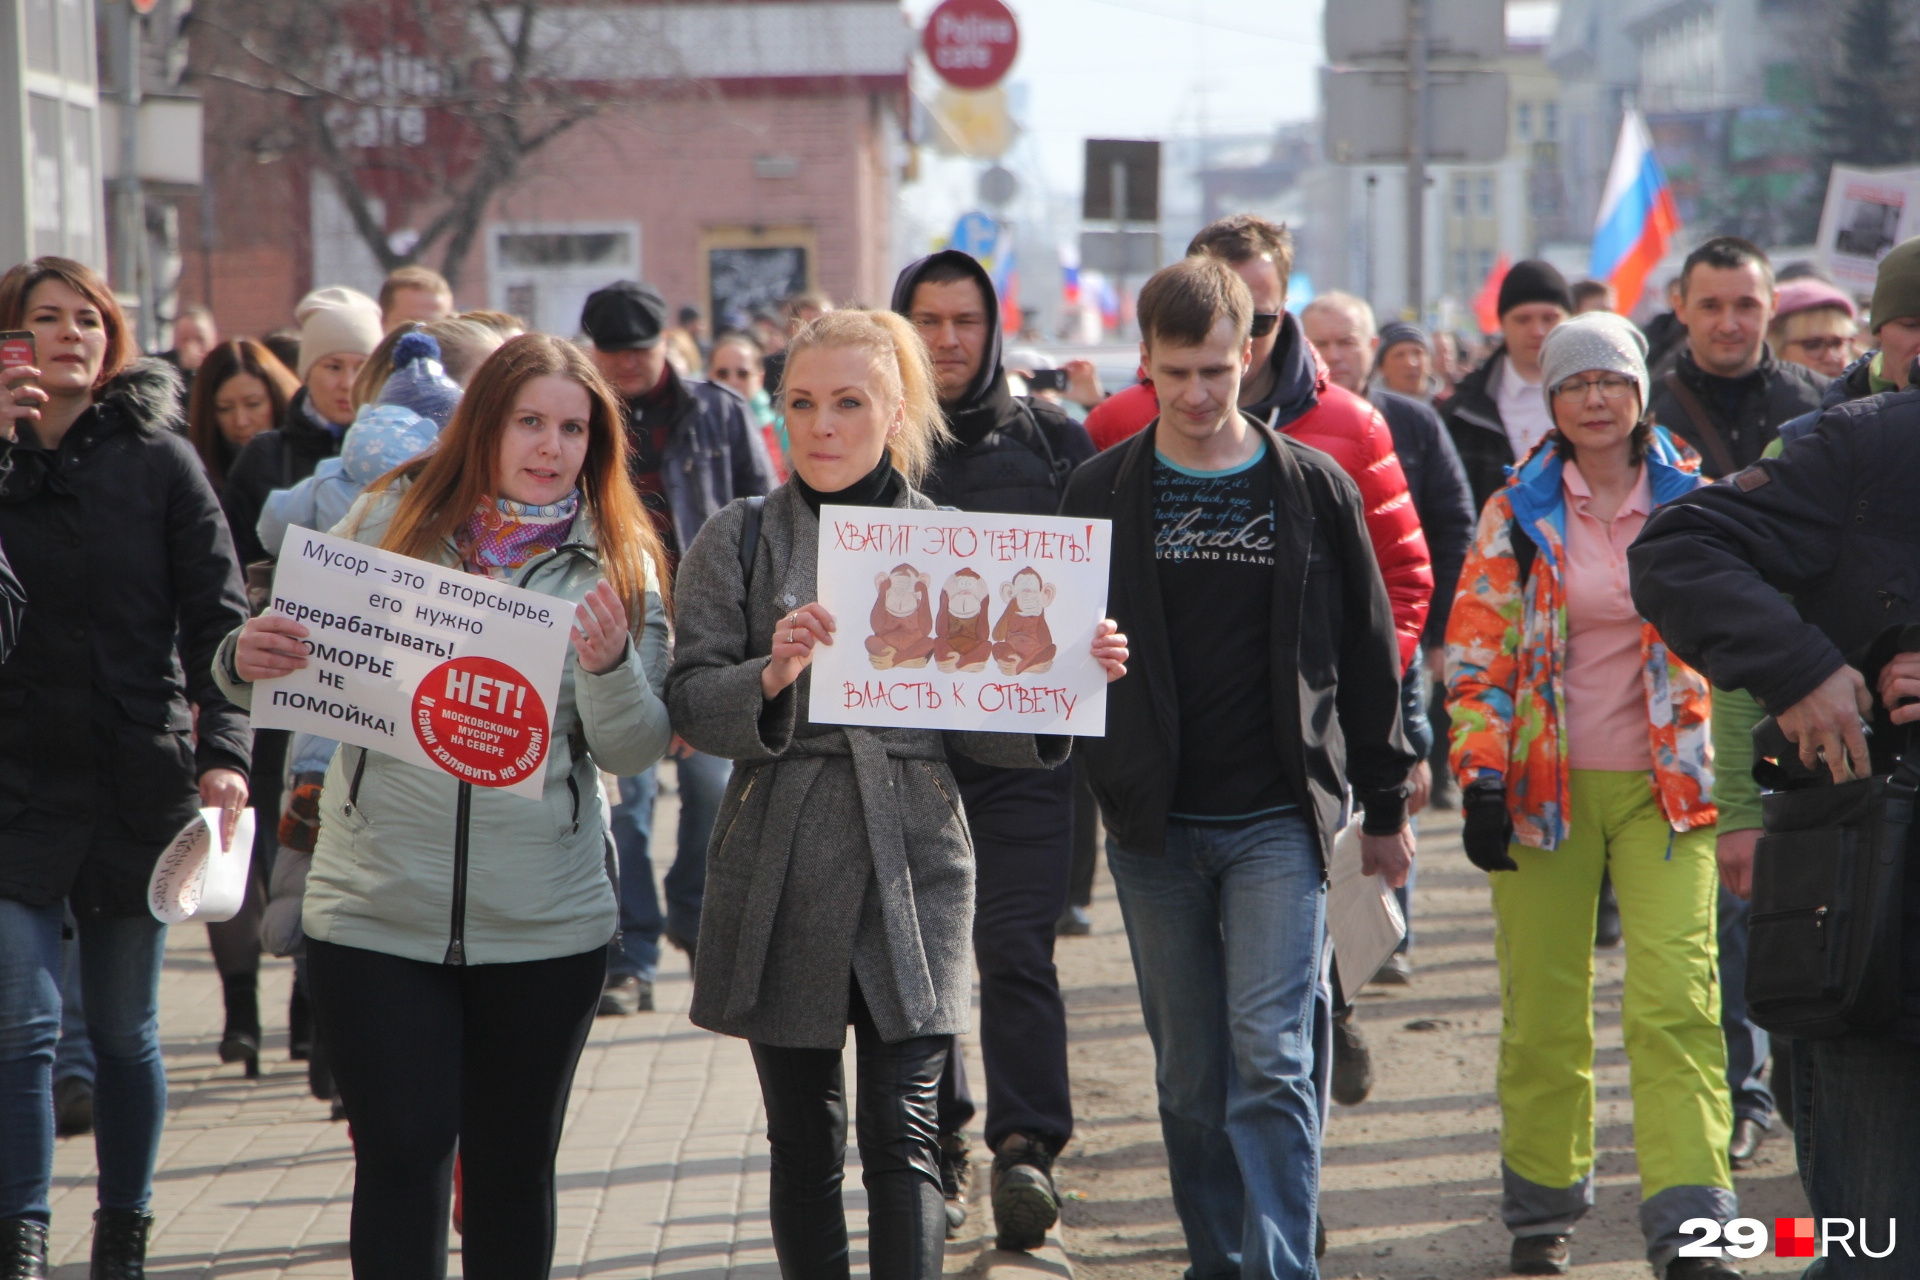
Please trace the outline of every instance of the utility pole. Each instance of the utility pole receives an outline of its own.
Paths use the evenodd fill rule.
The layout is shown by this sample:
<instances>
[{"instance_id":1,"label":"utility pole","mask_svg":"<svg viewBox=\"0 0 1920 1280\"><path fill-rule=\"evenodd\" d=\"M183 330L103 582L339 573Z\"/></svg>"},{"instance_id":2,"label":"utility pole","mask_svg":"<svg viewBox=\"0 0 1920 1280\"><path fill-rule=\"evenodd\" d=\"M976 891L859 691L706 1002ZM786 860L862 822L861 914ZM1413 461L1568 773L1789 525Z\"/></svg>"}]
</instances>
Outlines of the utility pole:
<instances>
[{"instance_id":1,"label":"utility pole","mask_svg":"<svg viewBox=\"0 0 1920 1280\"><path fill-rule=\"evenodd\" d=\"M136 338L142 351L155 351L158 337L152 286L147 260L145 214L140 162L139 129L141 102L141 16L132 0L115 4L111 24L112 50L119 91L119 172L115 182L115 211L120 229L120 249L113 279L118 291L137 297Z\"/></svg>"},{"instance_id":2,"label":"utility pole","mask_svg":"<svg viewBox=\"0 0 1920 1280\"><path fill-rule=\"evenodd\" d=\"M1113 197L1113 210L1116 226L1116 238L1121 250L1115 285L1115 289L1119 310L1119 336L1125 337L1126 286L1128 259L1127 225L1128 217L1128 169L1124 161L1116 160L1110 166Z\"/></svg>"},{"instance_id":3,"label":"utility pole","mask_svg":"<svg viewBox=\"0 0 1920 1280\"><path fill-rule=\"evenodd\" d=\"M1504 0L1330 0L1323 9L1328 65L1321 71L1325 154L1336 164L1401 167L1405 172L1406 310L1415 317L1424 317L1427 172L1429 163L1481 163L1499 160L1507 149L1507 77L1497 66L1506 49Z\"/></svg>"},{"instance_id":4,"label":"utility pole","mask_svg":"<svg viewBox=\"0 0 1920 1280\"><path fill-rule=\"evenodd\" d=\"M1429 27L1429 0L1407 0L1406 138L1407 293L1408 305L1416 322L1424 321L1424 250L1426 171L1430 143L1428 79Z\"/></svg>"},{"instance_id":5,"label":"utility pole","mask_svg":"<svg viewBox=\"0 0 1920 1280\"><path fill-rule=\"evenodd\" d=\"M1375 304L1376 273L1375 264L1375 198L1378 181L1376 173L1368 172L1365 177L1364 289L1363 294L1370 306Z\"/></svg>"}]
</instances>

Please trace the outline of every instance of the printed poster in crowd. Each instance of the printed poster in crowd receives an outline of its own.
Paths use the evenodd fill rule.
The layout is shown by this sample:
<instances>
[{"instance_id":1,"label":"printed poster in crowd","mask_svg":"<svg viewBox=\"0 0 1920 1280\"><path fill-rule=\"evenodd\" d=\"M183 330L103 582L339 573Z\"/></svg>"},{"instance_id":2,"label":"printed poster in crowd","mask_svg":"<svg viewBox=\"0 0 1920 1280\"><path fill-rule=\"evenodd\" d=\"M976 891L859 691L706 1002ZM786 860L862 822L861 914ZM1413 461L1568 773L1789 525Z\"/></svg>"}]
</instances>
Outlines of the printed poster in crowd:
<instances>
[{"instance_id":1,"label":"printed poster in crowd","mask_svg":"<svg viewBox=\"0 0 1920 1280\"><path fill-rule=\"evenodd\" d=\"M1111 522L940 510L908 510L826 505L820 511L818 598L836 620L835 644L815 649L808 714L815 723L1104 736L1107 677L1090 652L1096 628L1106 614Z\"/></svg>"},{"instance_id":2,"label":"printed poster in crowd","mask_svg":"<svg viewBox=\"0 0 1920 1280\"><path fill-rule=\"evenodd\" d=\"M288 676L255 684L251 717L254 727L304 731L386 753L410 764L442 770L460 780L539 800L574 610L564 600L298 527L287 530L277 565L270 608L307 626L308 666Z\"/></svg>"},{"instance_id":3,"label":"printed poster in crowd","mask_svg":"<svg viewBox=\"0 0 1920 1280\"><path fill-rule=\"evenodd\" d=\"M1831 170L1817 241L1815 261L1842 286L1862 295L1870 293L1876 281L1878 262L1894 245L1920 232L1920 168L1864 169L1835 165Z\"/></svg>"}]
</instances>

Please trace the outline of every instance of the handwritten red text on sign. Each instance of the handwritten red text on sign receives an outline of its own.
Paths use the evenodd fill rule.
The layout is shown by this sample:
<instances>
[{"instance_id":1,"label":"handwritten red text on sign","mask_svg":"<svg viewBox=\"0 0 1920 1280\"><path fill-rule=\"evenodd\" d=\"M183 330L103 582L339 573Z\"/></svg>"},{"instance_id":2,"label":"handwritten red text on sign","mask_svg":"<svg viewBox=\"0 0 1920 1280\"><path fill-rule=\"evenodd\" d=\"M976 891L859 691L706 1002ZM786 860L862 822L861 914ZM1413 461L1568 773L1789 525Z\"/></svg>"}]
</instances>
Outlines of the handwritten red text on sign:
<instances>
[{"instance_id":1,"label":"handwritten red text on sign","mask_svg":"<svg viewBox=\"0 0 1920 1280\"><path fill-rule=\"evenodd\" d=\"M871 552L893 557L947 555L969 558L982 555L1001 563L1023 560L1088 563L1092 554L1093 527L1087 526L1084 533L1067 533L1038 529L977 530L973 528L895 520L870 522L836 521L833 525L835 549L860 553Z\"/></svg>"}]
</instances>

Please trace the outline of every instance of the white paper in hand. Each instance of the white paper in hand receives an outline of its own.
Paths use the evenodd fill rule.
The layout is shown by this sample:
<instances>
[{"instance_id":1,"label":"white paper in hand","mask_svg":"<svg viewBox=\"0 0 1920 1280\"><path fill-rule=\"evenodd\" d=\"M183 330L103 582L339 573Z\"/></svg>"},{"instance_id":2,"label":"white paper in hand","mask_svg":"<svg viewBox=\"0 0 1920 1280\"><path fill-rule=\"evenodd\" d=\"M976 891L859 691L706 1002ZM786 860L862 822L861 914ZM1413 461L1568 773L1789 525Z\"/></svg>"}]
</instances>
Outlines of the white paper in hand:
<instances>
[{"instance_id":1,"label":"white paper in hand","mask_svg":"<svg viewBox=\"0 0 1920 1280\"><path fill-rule=\"evenodd\" d=\"M240 910L245 898L256 822L254 808L242 809L230 846L220 841L224 814L220 808L204 808L169 844L156 863L148 888L149 911L162 923L219 922L232 919Z\"/></svg>"},{"instance_id":2,"label":"white paper in hand","mask_svg":"<svg viewBox=\"0 0 1920 1280\"><path fill-rule=\"evenodd\" d=\"M1344 993L1351 1000L1389 958L1405 935L1405 921L1394 892L1383 877L1362 874L1361 823L1353 820L1342 831L1335 841L1330 877L1327 914L1329 935L1332 941Z\"/></svg>"}]
</instances>

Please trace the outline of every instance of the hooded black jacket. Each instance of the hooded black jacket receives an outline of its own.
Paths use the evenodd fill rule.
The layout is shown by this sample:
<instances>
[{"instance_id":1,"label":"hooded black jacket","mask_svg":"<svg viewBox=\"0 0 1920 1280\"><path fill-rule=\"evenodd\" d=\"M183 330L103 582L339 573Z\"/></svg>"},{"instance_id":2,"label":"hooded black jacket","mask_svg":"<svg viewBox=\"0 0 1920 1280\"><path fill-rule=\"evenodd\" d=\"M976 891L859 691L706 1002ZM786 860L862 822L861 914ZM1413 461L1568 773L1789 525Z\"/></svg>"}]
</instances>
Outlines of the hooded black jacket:
<instances>
[{"instance_id":1,"label":"hooded black jacket","mask_svg":"<svg viewBox=\"0 0 1920 1280\"><path fill-rule=\"evenodd\" d=\"M1056 407L1038 398L1016 398L1010 393L1002 363L1002 338L997 295L986 271L971 255L948 249L911 263L896 280L891 308L908 316L914 291L930 266L957 265L971 273L986 303L989 335L981 365L963 398L942 408L954 439L937 453L931 471L917 487L938 504L971 511L1052 515L1058 510L1070 472L1097 452L1085 429Z\"/></svg>"},{"instance_id":2,"label":"hooded black jacket","mask_svg":"<svg viewBox=\"0 0 1920 1280\"><path fill-rule=\"evenodd\" d=\"M305 411L309 393L303 385L289 403L283 423L249 441L231 467L219 495L242 566L276 555L279 548L263 548L255 528L268 496L274 489L287 488L311 475L321 461L338 453L342 436L312 423Z\"/></svg>"},{"instance_id":3,"label":"hooded black jacket","mask_svg":"<svg viewBox=\"0 0 1920 1280\"><path fill-rule=\"evenodd\" d=\"M909 316L914 292L929 266L952 263L970 272L986 304L988 337L980 367L963 398L942 407L952 439L940 448L926 477L916 486L937 504L962 510L1051 516L1057 512L1072 470L1097 452L1085 429L1046 401L1011 396L1002 364L1002 336L997 295L986 271L972 256L948 249L913 262L897 278L891 306L898 314ZM948 762L963 787L1007 772L950 752ZM1045 787L1037 774L1031 785Z\"/></svg>"},{"instance_id":4,"label":"hooded black jacket","mask_svg":"<svg viewBox=\"0 0 1920 1280\"><path fill-rule=\"evenodd\" d=\"M41 906L71 895L76 911L125 916L144 913L146 882L163 845L197 813L199 776L214 767L250 768L248 717L222 695L211 675L215 649L249 615L226 522L192 446L179 433L179 375L162 361L145 359L108 384L53 451L14 446L11 473L0 486L0 539L30 602L17 646L0 668L0 896Z\"/></svg>"}]
</instances>

